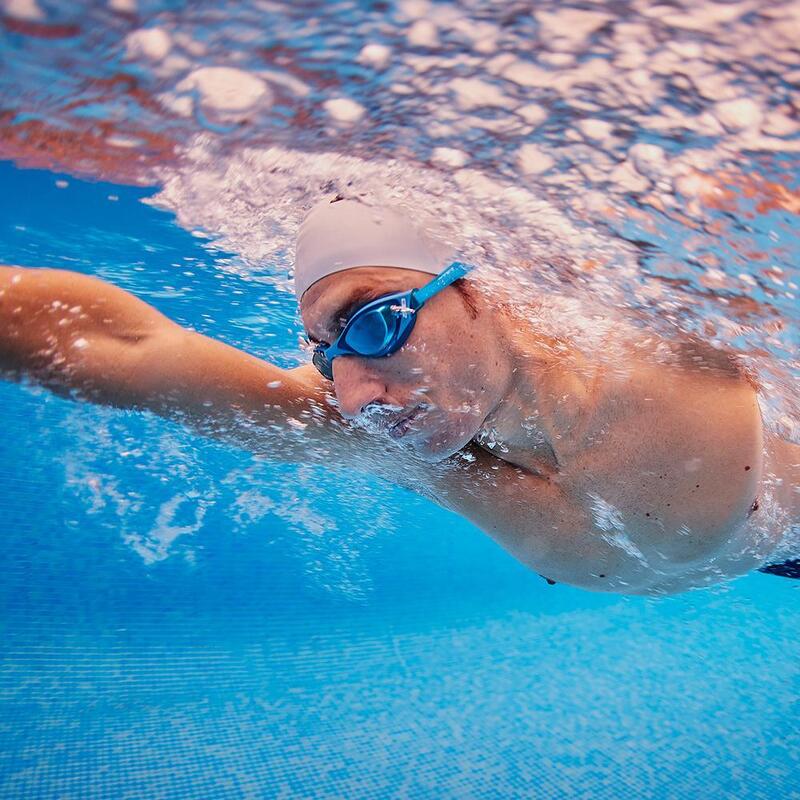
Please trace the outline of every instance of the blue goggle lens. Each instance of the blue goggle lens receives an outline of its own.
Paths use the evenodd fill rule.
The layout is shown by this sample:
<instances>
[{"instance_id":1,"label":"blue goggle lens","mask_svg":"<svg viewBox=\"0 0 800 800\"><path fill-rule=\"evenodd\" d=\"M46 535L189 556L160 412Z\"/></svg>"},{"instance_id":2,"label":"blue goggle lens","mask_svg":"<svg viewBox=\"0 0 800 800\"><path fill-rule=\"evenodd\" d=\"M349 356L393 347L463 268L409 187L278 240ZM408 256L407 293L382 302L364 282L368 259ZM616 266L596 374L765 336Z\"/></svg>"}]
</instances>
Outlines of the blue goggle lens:
<instances>
[{"instance_id":1,"label":"blue goggle lens","mask_svg":"<svg viewBox=\"0 0 800 800\"><path fill-rule=\"evenodd\" d=\"M357 353L366 356L378 355L391 341L398 329L399 325L398 314L386 307L371 310L353 319L352 324L347 326L343 338L343 343Z\"/></svg>"},{"instance_id":2,"label":"blue goggle lens","mask_svg":"<svg viewBox=\"0 0 800 800\"><path fill-rule=\"evenodd\" d=\"M414 324L413 311L399 311L400 297L391 295L371 302L375 304L374 308L363 307L355 312L334 344L329 346L320 345L316 348L311 362L326 379L333 380L332 357L328 354L332 350L338 350L340 354L350 353L366 357L377 357L388 356L400 349L408 337ZM410 297L404 297L401 306L410 309L413 301Z\"/></svg>"}]
</instances>

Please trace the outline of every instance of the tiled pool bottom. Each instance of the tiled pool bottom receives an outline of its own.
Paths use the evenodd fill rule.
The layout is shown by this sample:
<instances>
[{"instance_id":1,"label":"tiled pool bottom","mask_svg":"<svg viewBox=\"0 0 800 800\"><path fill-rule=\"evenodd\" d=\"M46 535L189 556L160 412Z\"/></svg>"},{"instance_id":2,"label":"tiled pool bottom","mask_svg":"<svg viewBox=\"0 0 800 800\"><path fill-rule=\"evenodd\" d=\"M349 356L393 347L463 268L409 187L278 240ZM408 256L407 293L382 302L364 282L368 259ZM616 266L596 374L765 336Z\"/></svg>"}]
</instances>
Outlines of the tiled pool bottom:
<instances>
[{"instance_id":1,"label":"tiled pool bottom","mask_svg":"<svg viewBox=\"0 0 800 800\"><path fill-rule=\"evenodd\" d=\"M335 798L339 797L490 798L526 797L581 798L798 798L796 777L800 750L800 642L796 634L796 592L774 578L755 576L739 583L737 594L705 595L657 604L622 601L610 607L539 616L521 612L448 626L445 619L360 617L279 625L272 618L183 615L174 609L148 619L68 621L21 615L6 621L0 689L0 795L4 798Z\"/></svg>"}]
</instances>

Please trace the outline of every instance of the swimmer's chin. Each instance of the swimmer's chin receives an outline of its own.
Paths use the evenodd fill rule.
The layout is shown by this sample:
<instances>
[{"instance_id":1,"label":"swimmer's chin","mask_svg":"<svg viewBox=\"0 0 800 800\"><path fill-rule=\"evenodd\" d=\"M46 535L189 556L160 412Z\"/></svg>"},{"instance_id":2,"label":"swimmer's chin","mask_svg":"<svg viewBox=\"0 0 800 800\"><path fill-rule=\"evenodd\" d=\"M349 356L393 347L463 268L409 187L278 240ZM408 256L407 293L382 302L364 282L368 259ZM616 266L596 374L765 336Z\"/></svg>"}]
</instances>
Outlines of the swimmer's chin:
<instances>
[{"instance_id":1,"label":"swimmer's chin","mask_svg":"<svg viewBox=\"0 0 800 800\"><path fill-rule=\"evenodd\" d=\"M352 419L352 424L372 435L383 437L421 461L433 464L447 460L468 445L480 430L482 420L471 414L451 413L442 413L433 406L425 409L405 425L387 424L384 416L387 412L397 410L380 407Z\"/></svg>"},{"instance_id":2,"label":"swimmer's chin","mask_svg":"<svg viewBox=\"0 0 800 800\"><path fill-rule=\"evenodd\" d=\"M449 435L438 434L428 438L422 433L415 436L406 437L400 444L411 452L422 461L433 464L447 460L467 446L477 432L459 432Z\"/></svg>"}]
</instances>

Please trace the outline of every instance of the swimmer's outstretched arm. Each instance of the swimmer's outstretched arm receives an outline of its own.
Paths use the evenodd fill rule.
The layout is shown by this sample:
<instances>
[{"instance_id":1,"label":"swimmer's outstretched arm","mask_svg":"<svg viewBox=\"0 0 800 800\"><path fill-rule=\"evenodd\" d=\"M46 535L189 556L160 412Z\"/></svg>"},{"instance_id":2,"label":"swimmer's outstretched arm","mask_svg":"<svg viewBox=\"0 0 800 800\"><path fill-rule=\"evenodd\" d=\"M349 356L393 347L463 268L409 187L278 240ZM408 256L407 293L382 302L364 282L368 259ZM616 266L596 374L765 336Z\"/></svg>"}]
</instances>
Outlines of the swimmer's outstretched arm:
<instances>
[{"instance_id":1,"label":"swimmer's outstretched arm","mask_svg":"<svg viewBox=\"0 0 800 800\"><path fill-rule=\"evenodd\" d=\"M614 575L615 564L605 564L611 547L592 553L602 538L588 535L592 525L581 505L554 481L509 470L498 474L496 457L470 445L462 456L431 466L410 457L399 448L344 423L333 408L329 388L311 365L286 371L222 343L183 328L131 294L95 278L67 271L0 266L0 378L35 381L55 392L81 400L124 408L148 410L271 459L335 466L340 463L370 472L418 493L470 519L526 565L577 585L588 585L583 575L566 573L560 565L565 555L579 549ZM525 492L521 495L517 482L525 476Z\"/></svg>"},{"instance_id":2,"label":"swimmer's outstretched arm","mask_svg":"<svg viewBox=\"0 0 800 800\"><path fill-rule=\"evenodd\" d=\"M0 266L0 375L6 379L31 380L59 394L95 403L150 411L180 421L205 434L243 445L252 451L281 460L308 461L325 457L314 450L331 426L329 398L307 368L285 370L225 344L177 325L151 306L119 288L93 277L62 270Z\"/></svg>"}]
</instances>

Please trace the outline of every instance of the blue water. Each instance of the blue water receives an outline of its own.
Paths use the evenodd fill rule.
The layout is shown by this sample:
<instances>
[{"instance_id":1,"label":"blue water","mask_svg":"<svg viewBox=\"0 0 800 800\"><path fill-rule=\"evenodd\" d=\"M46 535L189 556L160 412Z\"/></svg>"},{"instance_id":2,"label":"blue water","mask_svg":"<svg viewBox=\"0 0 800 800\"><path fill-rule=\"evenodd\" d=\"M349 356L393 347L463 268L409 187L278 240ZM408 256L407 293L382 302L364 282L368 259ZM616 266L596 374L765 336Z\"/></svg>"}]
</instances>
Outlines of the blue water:
<instances>
[{"instance_id":1,"label":"blue water","mask_svg":"<svg viewBox=\"0 0 800 800\"><path fill-rule=\"evenodd\" d=\"M0 679L0 796L7 798L646 798L800 798L800 640L796 634L800 582L755 574L715 589L659 600L600 595L543 583L468 523L411 494L353 472L273 464L191 435L155 417L76 404L30 386L0 384L5 424L0 443L0 597L2 616ZM154 192L2 165L0 172L0 262L61 267L96 275L136 293L179 322L286 366L295 364L299 326L293 302L264 279L239 274L232 258L178 227L168 214L141 202Z\"/></svg>"}]
</instances>

